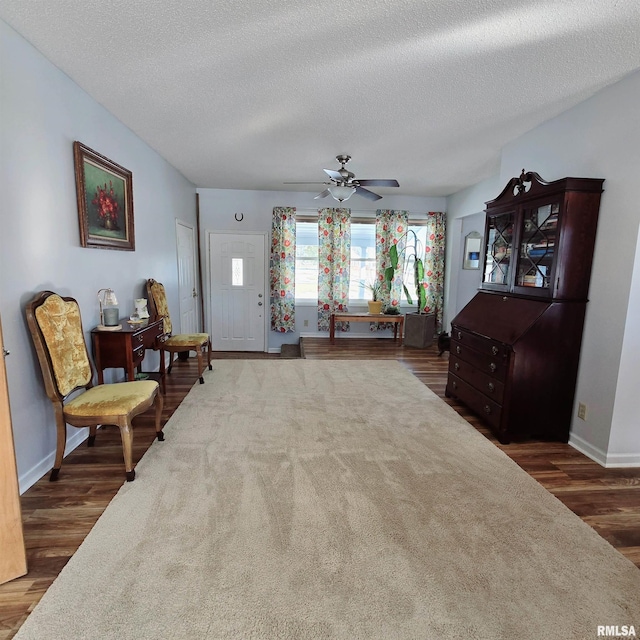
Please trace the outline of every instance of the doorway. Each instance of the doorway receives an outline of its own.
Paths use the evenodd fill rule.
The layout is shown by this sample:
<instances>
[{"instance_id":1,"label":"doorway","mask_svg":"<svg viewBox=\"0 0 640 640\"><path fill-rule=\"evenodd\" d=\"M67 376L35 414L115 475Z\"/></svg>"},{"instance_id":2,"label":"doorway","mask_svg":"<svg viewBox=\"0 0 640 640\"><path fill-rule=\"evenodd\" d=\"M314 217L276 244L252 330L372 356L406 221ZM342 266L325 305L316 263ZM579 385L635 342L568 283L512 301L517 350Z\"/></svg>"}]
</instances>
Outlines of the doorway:
<instances>
[{"instance_id":1,"label":"doorway","mask_svg":"<svg viewBox=\"0 0 640 640\"><path fill-rule=\"evenodd\" d=\"M265 262L267 234L245 234L218 232L208 232L209 279L211 293L209 305L212 346L215 351L265 351L266 339L266 325L268 302L266 291L266 266Z\"/></svg>"},{"instance_id":2,"label":"doorway","mask_svg":"<svg viewBox=\"0 0 640 640\"><path fill-rule=\"evenodd\" d=\"M187 334L198 332L198 311L197 307L198 295L196 272L196 245L194 227L176 219L176 227L178 274L179 305L180 313L180 333Z\"/></svg>"}]
</instances>

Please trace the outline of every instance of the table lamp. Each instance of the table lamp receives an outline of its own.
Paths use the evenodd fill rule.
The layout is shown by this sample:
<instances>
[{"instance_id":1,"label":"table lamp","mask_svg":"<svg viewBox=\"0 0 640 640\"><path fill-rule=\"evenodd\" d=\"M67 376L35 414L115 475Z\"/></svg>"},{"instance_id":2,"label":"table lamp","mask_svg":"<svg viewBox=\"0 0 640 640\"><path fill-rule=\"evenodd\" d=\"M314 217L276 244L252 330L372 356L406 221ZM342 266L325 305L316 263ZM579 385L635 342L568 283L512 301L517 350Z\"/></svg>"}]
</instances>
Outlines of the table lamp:
<instances>
[{"instance_id":1,"label":"table lamp","mask_svg":"<svg viewBox=\"0 0 640 640\"><path fill-rule=\"evenodd\" d=\"M100 309L100 322L99 329L114 330L121 328L119 321L119 311L117 298L112 288L104 288L99 290L97 295L98 297Z\"/></svg>"}]
</instances>

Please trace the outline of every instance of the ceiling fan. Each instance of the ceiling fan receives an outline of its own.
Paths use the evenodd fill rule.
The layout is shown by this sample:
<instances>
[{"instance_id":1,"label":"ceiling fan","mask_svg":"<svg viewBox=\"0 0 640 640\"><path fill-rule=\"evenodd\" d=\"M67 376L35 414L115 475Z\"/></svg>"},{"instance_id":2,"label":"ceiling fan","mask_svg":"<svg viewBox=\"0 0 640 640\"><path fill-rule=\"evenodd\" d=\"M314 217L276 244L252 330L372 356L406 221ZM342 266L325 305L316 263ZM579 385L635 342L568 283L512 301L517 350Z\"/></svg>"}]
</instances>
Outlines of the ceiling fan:
<instances>
[{"instance_id":1,"label":"ceiling fan","mask_svg":"<svg viewBox=\"0 0 640 640\"><path fill-rule=\"evenodd\" d=\"M324 169L325 173L329 176L331 182L286 182L283 184L320 184L329 185L329 187L314 197L314 199L323 198L330 195L335 199L340 202L346 201L355 193L368 199L374 201L381 199L381 196L365 188L365 186L392 187L399 187L398 181L393 179L356 179L354 174L345 168L346 163L352 158L348 155L339 155L335 158L341 165L340 170Z\"/></svg>"}]
</instances>

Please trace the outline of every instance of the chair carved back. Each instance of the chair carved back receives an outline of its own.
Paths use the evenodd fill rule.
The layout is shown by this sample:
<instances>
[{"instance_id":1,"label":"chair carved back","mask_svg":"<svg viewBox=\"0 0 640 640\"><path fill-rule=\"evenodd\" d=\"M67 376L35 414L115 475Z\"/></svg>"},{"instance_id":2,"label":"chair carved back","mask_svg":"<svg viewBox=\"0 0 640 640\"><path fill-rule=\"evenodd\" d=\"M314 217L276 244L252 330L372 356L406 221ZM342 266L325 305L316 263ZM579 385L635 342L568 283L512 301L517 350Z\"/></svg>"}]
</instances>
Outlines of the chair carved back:
<instances>
[{"instance_id":1,"label":"chair carved back","mask_svg":"<svg viewBox=\"0 0 640 640\"><path fill-rule=\"evenodd\" d=\"M76 299L60 296L48 290L38 294L27 306L27 319L43 374L47 394L52 401L61 401L75 389L92 387L93 372L83 333L79 307Z\"/></svg>"},{"instance_id":2,"label":"chair carved back","mask_svg":"<svg viewBox=\"0 0 640 640\"><path fill-rule=\"evenodd\" d=\"M165 289L162 284L152 279L148 279L146 287L151 309L151 315L154 319L163 318L164 331L166 335L172 335L172 324L169 311Z\"/></svg>"}]
</instances>

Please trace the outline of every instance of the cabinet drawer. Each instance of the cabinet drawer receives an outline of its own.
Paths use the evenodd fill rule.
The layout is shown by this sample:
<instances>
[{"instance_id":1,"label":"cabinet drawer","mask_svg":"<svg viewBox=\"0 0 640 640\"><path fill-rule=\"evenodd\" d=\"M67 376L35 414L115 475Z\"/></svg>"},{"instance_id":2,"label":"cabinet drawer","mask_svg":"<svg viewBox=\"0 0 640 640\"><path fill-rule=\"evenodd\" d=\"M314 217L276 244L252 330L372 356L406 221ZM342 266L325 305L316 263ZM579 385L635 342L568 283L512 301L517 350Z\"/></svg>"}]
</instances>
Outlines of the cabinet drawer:
<instances>
[{"instance_id":1,"label":"cabinet drawer","mask_svg":"<svg viewBox=\"0 0 640 640\"><path fill-rule=\"evenodd\" d=\"M481 372L498 380L505 380L508 366L509 360L498 356L495 356L480 352L465 345L462 345L456 341L451 341L450 370L456 374L455 363L462 364L458 361L463 361L470 364Z\"/></svg>"},{"instance_id":2,"label":"cabinet drawer","mask_svg":"<svg viewBox=\"0 0 640 640\"><path fill-rule=\"evenodd\" d=\"M480 352L496 357L508 357L510 350L508 346L495 340L470 332L457 326L453 326L452 331L452 339L461 346L470 347Z\"/></svg>"},{"instance_id":3,"label":"cabinet drawer","mask_svg":"<svg viewBox=\"0 0 640 640\"><path fill-rule=\"evenodd\" d=\"M490 425L496 430L500 431L502 412L502 406L486 396L460 378L450 372L448 378L447 391L449 395L458 399L465 404L475 413L480 416Z\"/></svg>"},{"instance_id":4,"label":"cabinet drawer","mask_svg":"<svg viewBox=\"0 0 640 640\"><path fill-rule=\"evenodd\" d=\"M488 397L492 399L499 404L502 404L504 395L504 384L501 380L486 374L471 364L452 355L450 355L449 368L450 372L480 391Z\"/></svg>"},{"instance_id":5,"label":"cabinet drawer","mask_svg":"<svg viewBox=\"0 0 640 640\"><path fill-rule=\"evenodd\" d=\"M163 333L163 329L161 325L157 325L148 327L132 335L131 342L134 352L143 347L146 349L151 349L155 347L157 341Z\"/></svg>"}]
</instances>

